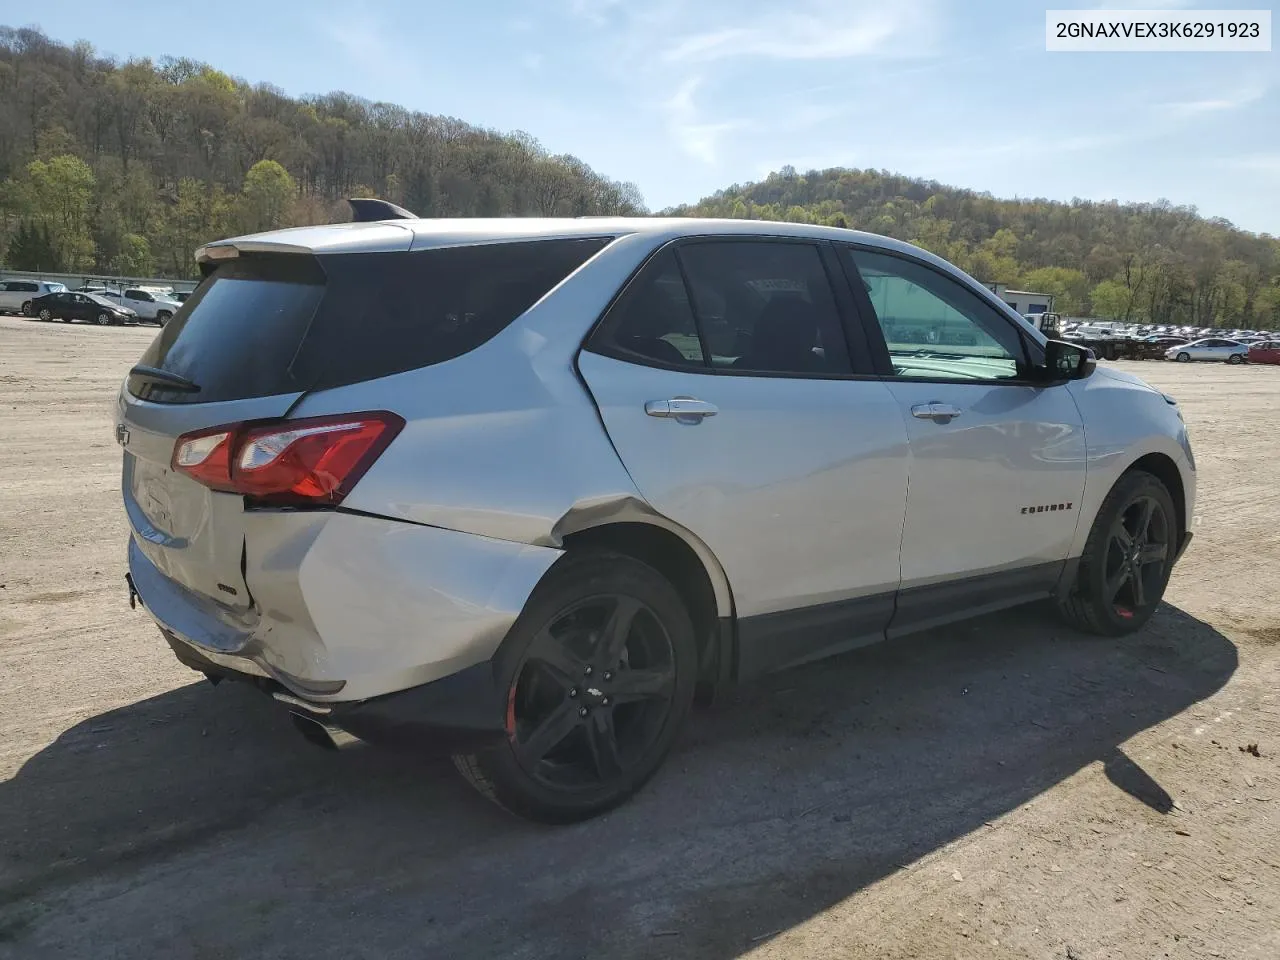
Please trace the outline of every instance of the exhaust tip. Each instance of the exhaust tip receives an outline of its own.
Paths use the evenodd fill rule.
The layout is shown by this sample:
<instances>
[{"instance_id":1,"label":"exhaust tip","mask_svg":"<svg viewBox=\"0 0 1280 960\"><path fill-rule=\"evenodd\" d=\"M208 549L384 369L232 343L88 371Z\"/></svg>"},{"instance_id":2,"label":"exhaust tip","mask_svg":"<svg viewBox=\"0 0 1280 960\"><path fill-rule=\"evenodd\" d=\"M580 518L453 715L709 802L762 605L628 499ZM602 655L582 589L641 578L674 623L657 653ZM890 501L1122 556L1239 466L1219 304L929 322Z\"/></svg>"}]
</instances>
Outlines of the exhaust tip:
<instances>
[{"instance_id":1,"label":"exhaust tip","mask_svg":"<svg viewBox=\"0 0 1280 960\"><path fill-rule=\"evenodd\" d=\"M346 731L313 718L293 711L291 716L295 726L308 741L326 750L340 751L360 743L359 739Z\"/></svg>"}]
</instances>

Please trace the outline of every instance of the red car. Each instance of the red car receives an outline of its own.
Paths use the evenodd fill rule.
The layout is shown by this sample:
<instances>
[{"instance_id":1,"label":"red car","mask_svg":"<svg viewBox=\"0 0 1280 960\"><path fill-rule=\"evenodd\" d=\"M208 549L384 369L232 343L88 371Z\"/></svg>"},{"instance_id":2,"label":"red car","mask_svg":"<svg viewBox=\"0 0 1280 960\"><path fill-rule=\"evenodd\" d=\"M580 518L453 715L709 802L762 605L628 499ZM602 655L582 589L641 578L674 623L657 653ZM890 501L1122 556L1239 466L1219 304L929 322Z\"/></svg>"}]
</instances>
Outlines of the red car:
<instances>
[{"instance_id":1,"label":"red car","mask_svg":"<svg viewBox=\"0 0 1280 960\"><path fill-rule=\"evenodd\" d=\"M1250 363L1280 364L1280 340L1272 340L1255 344L1250 347L1248 354L1248 359Z\"/></svg>"}]
</instances>

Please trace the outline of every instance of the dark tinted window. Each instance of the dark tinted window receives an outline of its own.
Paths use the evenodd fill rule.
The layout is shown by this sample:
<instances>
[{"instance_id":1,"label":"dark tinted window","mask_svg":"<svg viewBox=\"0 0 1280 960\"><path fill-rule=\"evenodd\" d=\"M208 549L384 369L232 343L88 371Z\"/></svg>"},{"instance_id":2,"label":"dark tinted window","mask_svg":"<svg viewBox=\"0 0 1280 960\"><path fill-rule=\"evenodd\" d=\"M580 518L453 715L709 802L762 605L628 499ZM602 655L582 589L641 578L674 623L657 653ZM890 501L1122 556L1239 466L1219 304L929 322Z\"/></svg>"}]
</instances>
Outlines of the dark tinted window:
<instances>
[{"instance_id":1,"label":"dark tinted window","mask_svg":"<svg viewBox=\"0 0 1280 960\"><path fill-rule=\"evenodd\" d=\"M448 248L396 255L355 254L324 258L331 288L300 358L302 364L317 371L316 389L371 379L430 365L460 356L490 340L610 241L604 238L529 241Z\"/></svg>"},{"instance_id":2,"label":"dark tinted window","mask_svg":"<svg viewBox=\"0 0 1280 960\"><path fill-rule=\"evenodd\" d=\"M605 239L536 241L446 248L415 253L245 257L219 266L182 305L138 363L182 376L199 386L199 392L179 392L139 377L131 378L129 390L141 398L164 402L209 402L327 388L402 372L455 358L491 339L609 241Z\"/></svg>"},{"instance_id":3,"label":"dark tinted window","mask_svg":"<svg viewBox=\"0 0 1280 960\"><path fill-rule=\"evenodd\" d=\"M679 248L696 316L712 366L747 371L821 375L851 372L836 305L818 248L809 244L753 242L714 242L687 244Z\"/></svg>"},{"instance_id":4,"label":"dark tinted window","mask_svg":"<svg viewBox=\"0 0 1280 960\"><path fill-rule=\"evenodd\" d=\"M137 377L130 377L129 391L144 399L166 402L209 402L293 392L304 388L290 367L325 291L325 275L316 259L307 257L250 257L225 263L204 281L176 317L166 324L138 363L185 377L201 387L198 392L179 392Z\"/></svg>"},{"instance_id":5,"label":"dark tinted window","mask_svg":"<svg viewBox=\"0 0 1280 960\"><path fill-rule=\"evenodd\" d=\"M32 282L16 282L9 288L14 291L29 292L38 292L40 288L39 284ZM49 289L54 291L66 288L57 283L56 285L50 285Z\"/></svg>"},{"instance_id":6,"label":"dark tinted window","mask_svg":"<svg viewBox=\"0 0 1280 960\"><path fill-rule=\"evenodd\" d=\"M607 352L620 358L680 367L704 367L706 363L691 306L674 250L669 247L651 260L625 291L592 344L605 347Z\"/></svg>"},{"instance_id":7,"label":"dark tinted window","mask_svg":"<svg viewBox=\"0 0 1280 960\"><path fill-rule=\"evenodd\" d=\"M833 295L817 248L809 244L753 242L701 242L669 247L653 258L626 290L590 342L591 349L622 359L712 370L822 375L850 373L849 360Z\"/></svg>"}]
</instances>

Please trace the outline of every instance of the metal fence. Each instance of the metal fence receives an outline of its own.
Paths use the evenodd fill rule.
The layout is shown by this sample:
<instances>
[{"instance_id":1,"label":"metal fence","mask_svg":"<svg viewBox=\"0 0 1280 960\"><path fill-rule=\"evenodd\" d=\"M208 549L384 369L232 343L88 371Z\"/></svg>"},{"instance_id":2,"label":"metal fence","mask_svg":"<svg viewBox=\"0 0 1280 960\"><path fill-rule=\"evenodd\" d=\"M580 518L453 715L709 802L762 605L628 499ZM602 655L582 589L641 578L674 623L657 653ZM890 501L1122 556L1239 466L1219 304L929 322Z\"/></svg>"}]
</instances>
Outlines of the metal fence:
<instances>
[{"instance_id":1,"label":"metal fence","mask_svg":"<svg viewBox=\"0 0 1280 960\"><path fill-rule=\"evenodd\" d=\"M175 292L189 292L195 289L197 281L160 278L146 278L103 275L84 273L58 273L34 271L22 271L0 268L0 281L14 279L33 280L62 283L71 289L93 284L113 288L138 288L168 290Z\"/></svg>"}]
</instances>

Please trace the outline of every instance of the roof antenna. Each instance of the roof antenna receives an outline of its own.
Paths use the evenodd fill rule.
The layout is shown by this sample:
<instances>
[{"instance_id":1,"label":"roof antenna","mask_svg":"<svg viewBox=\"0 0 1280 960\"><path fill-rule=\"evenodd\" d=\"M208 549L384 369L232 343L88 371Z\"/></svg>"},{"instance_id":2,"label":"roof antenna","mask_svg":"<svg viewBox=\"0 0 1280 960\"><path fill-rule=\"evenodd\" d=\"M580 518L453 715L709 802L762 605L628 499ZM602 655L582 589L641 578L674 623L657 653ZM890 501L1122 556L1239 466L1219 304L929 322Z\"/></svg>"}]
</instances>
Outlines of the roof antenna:
<instances>
[{"instance_id":1,"label":"roof antenna","mask_svg":"<svg viewBox=\"0 0 1280 960\"><path fill-rule=\"evenodd\" d=\"M385 200L374 198L348 198L347 201L352 210L353 222L371 222L402 219L419 219L416 215L395 204Z\"/></svg>"}]
</instances>

